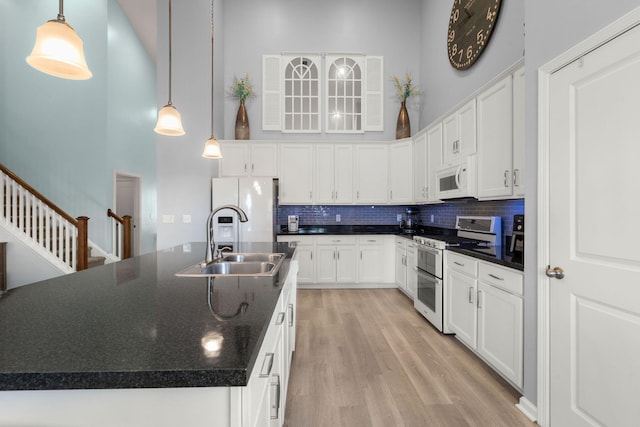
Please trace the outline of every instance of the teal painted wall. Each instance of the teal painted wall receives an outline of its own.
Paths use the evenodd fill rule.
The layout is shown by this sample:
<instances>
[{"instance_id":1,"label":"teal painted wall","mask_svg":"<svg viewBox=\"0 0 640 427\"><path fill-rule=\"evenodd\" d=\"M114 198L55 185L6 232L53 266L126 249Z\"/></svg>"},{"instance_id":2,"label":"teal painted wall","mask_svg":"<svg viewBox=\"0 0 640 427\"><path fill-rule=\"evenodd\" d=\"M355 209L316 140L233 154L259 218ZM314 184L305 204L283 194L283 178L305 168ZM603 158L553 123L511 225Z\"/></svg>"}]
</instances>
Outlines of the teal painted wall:
<instances>
[{"instance_id":1,"label":"teal painted wall","mask_svg":"<svg viewBox=\"0 0 640 427\"><path fill-rule=\"evenodd\" d=\"M66 0L64 10L67 21L83 39L87 61L94 77L85 81L72 81L53 77L32 69L24 61L34 45L36 28L57 15L57 2L46 2L35 0L1 1L0 6L3 18L0 50L2 57L0 76L0 162L74 217L89 216L89 239L107 251L111 252L111 224L105 213L113 204L114 169L141 176L143 185L141 252L155 250L156 224L156 159L154 126L155 116L155 67L136 36L116 0L100 1Z\"/></svg>"}]
</instances>

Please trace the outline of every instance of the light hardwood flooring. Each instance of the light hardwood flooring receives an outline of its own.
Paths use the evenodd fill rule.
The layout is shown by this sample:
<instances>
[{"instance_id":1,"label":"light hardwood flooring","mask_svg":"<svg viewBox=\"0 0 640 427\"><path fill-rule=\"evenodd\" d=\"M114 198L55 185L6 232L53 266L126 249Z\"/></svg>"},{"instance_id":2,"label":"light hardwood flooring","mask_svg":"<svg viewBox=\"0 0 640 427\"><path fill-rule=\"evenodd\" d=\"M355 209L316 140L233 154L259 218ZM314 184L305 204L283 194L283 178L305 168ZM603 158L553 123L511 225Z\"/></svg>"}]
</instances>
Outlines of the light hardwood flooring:
<instances>
[{"instance_id":1,"label":"light hardwood flooring","mask_svg":"<svg viewBox=\"0 0 640 427\"><path fill-rule=\"evenodd\" d=\"M285 427L326 427L459 426L502 426L506 427L535 426L515 407L520 395L452 336L442 335L414 310L412 301L396 289L329 289L325 290L298 290L297 339L288 391L285 421Z\"/></svg>"}]
</instances>

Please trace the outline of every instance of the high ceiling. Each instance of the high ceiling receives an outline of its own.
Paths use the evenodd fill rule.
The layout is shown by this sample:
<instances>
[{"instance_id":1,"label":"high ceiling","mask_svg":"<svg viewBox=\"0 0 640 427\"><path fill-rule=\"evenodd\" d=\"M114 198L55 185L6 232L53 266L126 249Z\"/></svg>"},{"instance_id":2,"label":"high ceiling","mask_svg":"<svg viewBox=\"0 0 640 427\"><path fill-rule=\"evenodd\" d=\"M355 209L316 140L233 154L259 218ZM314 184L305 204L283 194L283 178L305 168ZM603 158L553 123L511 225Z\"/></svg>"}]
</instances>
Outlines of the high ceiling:
<instances>
[{"instance_id":1,"label":"high ceiling","mask_svg":"<svg viewBox=\"0 0 640 427\"><path fill-rule=\"evenodd\" d=\"M157 52L157 0L117 0L124 11L145 48L154 62L156 62Z\"/></svg>"}]
</instances>

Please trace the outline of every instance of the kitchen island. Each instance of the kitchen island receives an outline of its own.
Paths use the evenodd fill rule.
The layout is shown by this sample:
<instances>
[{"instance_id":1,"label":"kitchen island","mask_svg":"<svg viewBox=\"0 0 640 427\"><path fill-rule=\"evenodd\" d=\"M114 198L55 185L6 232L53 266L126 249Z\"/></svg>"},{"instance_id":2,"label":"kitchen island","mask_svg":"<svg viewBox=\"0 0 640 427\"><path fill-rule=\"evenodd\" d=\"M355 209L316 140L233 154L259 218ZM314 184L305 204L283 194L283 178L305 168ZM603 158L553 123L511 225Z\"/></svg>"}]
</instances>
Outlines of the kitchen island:
<instances>
[{"instance_id":1,"label":"kitchen island","mask_svg":"<svg viewBox=\"0 0 640 427\"><path fill-rule=\"evenodd\" d=\"M285 313L283 293L295 293L296 262L292 262L295 248L287 244L271 243L235 244L237 252L278 252L286 254L286 259L275 276L251 276L207 278L177 277L175 273L204 259L204 243L191 243L10 290L0 300L0 422L0 426L21 424L46 425L179 425L247 426L248 406L256 406L257 398L251 389L252 379L264 370L263 347L282 335L282 331L271 332L275 320ZM217 411L213 421L209 410ZM283 352L283 361L291 359Z\"/></svg>"}]
</instances>

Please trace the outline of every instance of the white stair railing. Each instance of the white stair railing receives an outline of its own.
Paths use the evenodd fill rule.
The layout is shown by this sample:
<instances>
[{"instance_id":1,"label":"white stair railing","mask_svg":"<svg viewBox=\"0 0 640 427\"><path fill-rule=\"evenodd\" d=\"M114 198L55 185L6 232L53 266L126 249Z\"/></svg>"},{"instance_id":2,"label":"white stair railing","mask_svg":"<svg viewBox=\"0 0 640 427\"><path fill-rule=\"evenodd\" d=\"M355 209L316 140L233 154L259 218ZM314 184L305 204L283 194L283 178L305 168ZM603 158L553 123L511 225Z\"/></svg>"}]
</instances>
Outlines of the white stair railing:
<instances>
[{"instance_id":1,"label":"white stair railing","mask_svg":"<svg viewBox=\"0 0 640 427\"><path fill-rule=\"evenodd\" d=\"M47 259L60 267L63 271L72 272L78 270L78 221L62 212L58 208L50 206L50 202L43 200L8 174L0 169L0 186L4 203L3 208L0 212L0 221L14 235L40 253Z\"/></svg>"}]
</instances>

